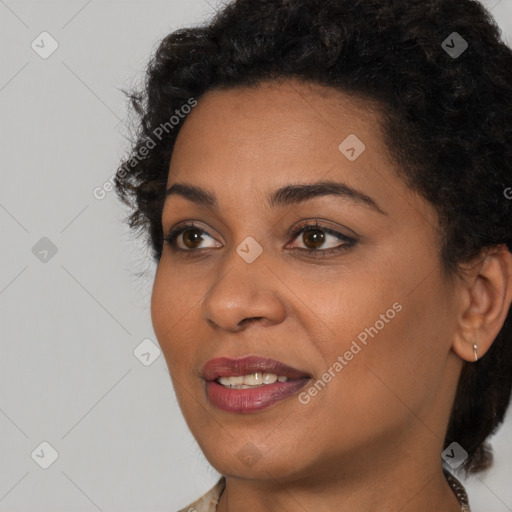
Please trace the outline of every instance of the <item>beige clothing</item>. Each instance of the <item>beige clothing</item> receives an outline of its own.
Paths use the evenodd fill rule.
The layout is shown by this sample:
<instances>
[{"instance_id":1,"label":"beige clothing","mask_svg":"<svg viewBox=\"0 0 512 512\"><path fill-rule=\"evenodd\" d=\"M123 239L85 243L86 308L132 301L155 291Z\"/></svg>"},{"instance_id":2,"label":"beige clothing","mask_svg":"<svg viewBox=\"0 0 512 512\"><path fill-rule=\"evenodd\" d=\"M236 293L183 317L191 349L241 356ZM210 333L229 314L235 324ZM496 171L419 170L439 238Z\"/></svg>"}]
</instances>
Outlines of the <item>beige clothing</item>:
<instances>
[{"instance_id":1,"label":"beige clothing","mask_svg":"<svg viewBox=\"0 0 512 512\"><path fill-rule=\"evenodd\" d=\"M196 501L187 507L183 508L178 512L216 512L218 502L225 487L225 478L221 477L215 486L209 491ZM452 475L446 471L444 473L447 480L458 500L461 505L461 512L471 512L469 507L468 498L465 490L461 483Z\"/></svg>"},{"instance_id":2,"label":"beige clothing","mask_svg":"<svg viewBox=\"0 0 512 512\"><path fill-rule=\"evenodd\" d=\"M221 477L215 486L209 491L196 501L189 505L189 506L182 509L178 512L216 512L218 502L221 495L225 487L225 478Z\"/></svg>"}]
</instances>

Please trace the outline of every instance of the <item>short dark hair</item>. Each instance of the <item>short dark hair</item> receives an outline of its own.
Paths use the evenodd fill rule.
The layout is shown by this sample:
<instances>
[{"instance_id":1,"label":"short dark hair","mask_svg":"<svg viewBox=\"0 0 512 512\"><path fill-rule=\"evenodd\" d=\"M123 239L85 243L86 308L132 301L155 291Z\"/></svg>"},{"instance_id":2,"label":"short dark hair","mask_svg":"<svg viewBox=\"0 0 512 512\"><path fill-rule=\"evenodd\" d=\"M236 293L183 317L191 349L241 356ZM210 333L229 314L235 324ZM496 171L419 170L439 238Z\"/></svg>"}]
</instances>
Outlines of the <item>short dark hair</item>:
<instances>
[{"instance_id":1,"label":"short dark hair","mask_svg":"<svg viewBox=\"0 0 512 512\"><path fill-rule=\"evenodd\" d=\"M199 99L207 90L248 86L290 78L325 85L379 105L386 146L399 167L402 179L436 208L442 227L441 261L450 276L488 247L504 244L512 251L512 202L504 196L512 180L512 50L503 42L497 23L477 0L272 0L236 0L226 5L205 25L177 30L165 37L150 60L142 87L127 93L138 120L138 130L129 156L121 162L116 174L116 190L121 200L132 209L127 221L135 231L146 236L156 261L161 258L163 243L161 217L171 154L182 123L172 127L168 120L194 98ZM510 400L512 381L512 318L510 310L504 325L489 351L478 362L464 364L446 436L445 447L455 440L470 454L462 469L475 473L489 467L493 458L486 440L501 425ZM166 126L166 137L154 137L160 126ZM152 149L141 159L141 150L151 142ZM449 49L463 50L459 56Z\"/></svg>"}]
</instances>

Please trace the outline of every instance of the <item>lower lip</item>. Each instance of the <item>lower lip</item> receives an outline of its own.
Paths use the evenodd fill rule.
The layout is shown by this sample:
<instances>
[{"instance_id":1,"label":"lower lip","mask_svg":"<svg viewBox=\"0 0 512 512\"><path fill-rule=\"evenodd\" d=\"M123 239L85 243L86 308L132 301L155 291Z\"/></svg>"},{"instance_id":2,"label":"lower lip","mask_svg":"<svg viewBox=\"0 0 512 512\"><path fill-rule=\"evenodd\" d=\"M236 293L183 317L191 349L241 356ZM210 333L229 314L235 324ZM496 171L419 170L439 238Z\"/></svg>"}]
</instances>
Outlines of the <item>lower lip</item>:
<instances>
[{"instance_id":1,"label":"lower lip","mask_svg":"<svg viewBox=\"0 0 512 512\"><path fill-rule=\"evenodd\" d=\"M210 381L206 382L206 390L209 401L216 407L227 412L246 413L251 413L259 411L285 399L299 391L310 379L305 378L303 379L297 379L265 385L251 389L233 389L227 388L215 381Z\"/></svg>"}]
</instances>

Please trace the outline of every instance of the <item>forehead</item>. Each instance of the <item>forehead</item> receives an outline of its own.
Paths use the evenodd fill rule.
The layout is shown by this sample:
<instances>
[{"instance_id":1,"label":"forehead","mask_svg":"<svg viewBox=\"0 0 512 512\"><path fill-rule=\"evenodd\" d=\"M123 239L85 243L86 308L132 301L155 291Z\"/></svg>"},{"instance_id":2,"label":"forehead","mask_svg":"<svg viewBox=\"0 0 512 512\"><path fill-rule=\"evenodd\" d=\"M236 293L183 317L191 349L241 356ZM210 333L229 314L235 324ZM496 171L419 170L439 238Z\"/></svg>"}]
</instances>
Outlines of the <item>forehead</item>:
<instances>
[{"instance_id":1,"label":"forehead","mask_svg":"<svg viewBox=\"0 0 512 512\"><path fill-rule=\"evenodd\" d=\"M389 222L437 225L437 216L434 208L403 182L385 144L377 106L360 98L355 98L328 87L296 82L284 82L277 84L263 84L256 87L216 90L206 93L186 119L177 138L169 170L167 188L182 183L199 187L216 197L223 213L240 222L245 218L264 215L268 208L269 199L276 190L291 185L331 181L341 183L373 199L387 213ZM347 203L338 203L347 216L359 215ZM174 201L166 201L163 214L170 208ZM356 154L346 152L352 148Z\"/></svg>"},{"instance_id":2,"label":"forehead","mask_svg":"<svg viewBox=\"0 0 512 512\"><path fill-rule=\"evenodd\" d=\"M197 105L188 117L180 133L179 138L191 130L203 129L218 128L209 136L222 135L255 136L259 138L268 134L269 138L281 133L287 137L301 136L305 131L332 132L339 136L340 123L357 128L365 132L378 129L378 116L376 103L366 99L347 94L333 88L316 84L290 80L273 83L264 82L255 86L210 90L202 96ZM244 132L238 132L243 126Z\"/></svg>"},{"instance_id":3,"label":"forehead","mask_svg":"<svg viewBox=\"0 0 512 512\"><path fill-rule=\"evenodd\" d=\"M186 173L187 177L200 174L203 181L213 181L236 174L240 178L245 169L253 175L256 169L260 179L270 175L276 178L290 174L316 171L324 174L338 161L347 160L340 151L340 144L347 140L357 143L358 161L346 166L353 171L373 158L378 158L383 163L388 160L387 150L381 136L379 117L374 104L361 98L351 96L326 86L289 80L276 83L263 83L257 86L212 90L201 97L197 105L187 118L178 135L171 162L169 180L178 179Z\"/></svg>"}]
</instances>

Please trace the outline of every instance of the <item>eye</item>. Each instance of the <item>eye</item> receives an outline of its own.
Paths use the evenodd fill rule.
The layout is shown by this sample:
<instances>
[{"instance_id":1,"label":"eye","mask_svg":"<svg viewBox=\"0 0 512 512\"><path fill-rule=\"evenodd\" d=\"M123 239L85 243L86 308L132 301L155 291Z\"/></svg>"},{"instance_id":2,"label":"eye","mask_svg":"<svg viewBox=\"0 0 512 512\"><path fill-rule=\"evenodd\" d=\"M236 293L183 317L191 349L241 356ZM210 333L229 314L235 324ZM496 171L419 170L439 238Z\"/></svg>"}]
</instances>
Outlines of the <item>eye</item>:
<instances>
[{"instance_id":1,"label":"eye","mask_svg":"<svg viewBox=\"0 0 512 512\"><path fill-rule=\"evenodd\" d=\"M292 246L291 249L299 251L303 251L316 256L330 254L349 249L357 243L356 239L347 236L333 229L324 226L320 226L317 222L313 223L306 223L302 225L292 233L293 241L298 239L302 246Z\"/></svg>"},{"instance_id":2,"label":"eye","mask_svg":"<svg viewBox=\"0 0 512 512\"><path fill-rule=\"evenodd\" d=\"M206 249L214 247L222 247L222 244L209 235L206 231L198 227L195 224L191 223L190 224L182 225L172 229L168 235L164 238L164 242L169 244L174 250L190 252L202 249ZM214 242L204 248L200 245L209 239Z\"/></svg>"},{"instance_id":3,"label":"eye","mask_svg":"<svg viewBox=\"0 0 512 512\"><path fill-rule=\"evenodd\" d=\"M299 239L302 246L292 246L287 248L296 251L304 252L315 256L323 256L349 249L357 243L356 239L343 234L331 228L319 225L318 222L312 223L307 222L303 224L292 233L293 240ZM213 248L223 247L222 244L210 235L203 229L197 226L193 222L173 228L164 239L165 243L169 244L174 251L180 251L184 253L196 253ZM210 241L209 245L202 245L208 242L208 238Z\"/></svg>"}]
</instances>

